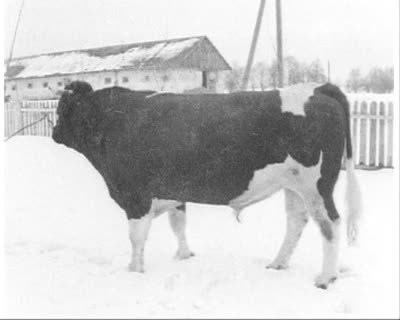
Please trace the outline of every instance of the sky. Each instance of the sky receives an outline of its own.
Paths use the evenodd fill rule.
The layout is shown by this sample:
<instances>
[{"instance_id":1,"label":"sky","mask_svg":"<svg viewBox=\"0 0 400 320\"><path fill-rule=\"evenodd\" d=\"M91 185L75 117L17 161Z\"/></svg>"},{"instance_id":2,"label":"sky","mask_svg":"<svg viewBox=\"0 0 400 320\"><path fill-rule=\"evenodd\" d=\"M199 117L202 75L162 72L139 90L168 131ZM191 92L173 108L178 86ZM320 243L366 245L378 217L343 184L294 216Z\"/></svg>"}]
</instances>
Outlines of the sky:
<instances>
[{"instance_id":1,"label":"sky","mask_svg":"<svg viewBox=\"0 0 400 320\"><path fill-rule=\"evenodd\" d=\"M22 56L40 53L97 47L109 45L201 35L207 35L230 64L237 65L245 65L250 45L259 4L257 0L102 0L25 0L24 7L14 49L14 56ZM392 66L394 57L394 42L398 33L398 0L282 0L283 40L283 55L292 55L305 62L319 59L325 68L330 60L331 70L331 79L338 82L343 81L351 68L360 67L362 72L366 72L373 66ZM275 0L267 0L255 60L269 63L276 55ZM6 0L4 6L4 55L8 57L13 33L21 0Z\"/></svg>"}]
</instances>

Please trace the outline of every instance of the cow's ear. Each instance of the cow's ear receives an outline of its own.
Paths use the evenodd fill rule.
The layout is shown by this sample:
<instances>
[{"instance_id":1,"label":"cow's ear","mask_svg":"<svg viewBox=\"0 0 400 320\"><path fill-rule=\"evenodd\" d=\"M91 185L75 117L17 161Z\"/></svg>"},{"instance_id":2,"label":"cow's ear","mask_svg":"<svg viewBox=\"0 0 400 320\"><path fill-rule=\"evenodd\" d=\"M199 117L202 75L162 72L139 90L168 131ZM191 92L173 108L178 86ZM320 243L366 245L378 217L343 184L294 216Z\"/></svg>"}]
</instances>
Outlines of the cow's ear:
<instances>
[{"instance_id":1,"label":"cow's ear","mask_svg":"<svg viewBox=\"0 0 400 320\"><path fill-rule=\"evenodd\" d=\"M93 90L92 86L88 83L84 81L74 81L69 84L65 86L65 90L68 90L73 92L74 93L82 95L85 95L89 93L93 92Z\"/></svg>"}]
</instances>

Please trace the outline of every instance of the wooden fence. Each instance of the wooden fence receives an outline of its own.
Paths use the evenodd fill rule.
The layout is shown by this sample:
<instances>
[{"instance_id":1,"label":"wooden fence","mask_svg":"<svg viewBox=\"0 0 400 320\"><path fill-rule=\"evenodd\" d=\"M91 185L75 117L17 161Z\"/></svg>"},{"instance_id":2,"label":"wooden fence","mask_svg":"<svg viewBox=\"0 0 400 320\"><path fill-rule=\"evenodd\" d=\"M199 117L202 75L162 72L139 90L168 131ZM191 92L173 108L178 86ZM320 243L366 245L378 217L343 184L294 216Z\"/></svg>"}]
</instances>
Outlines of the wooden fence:
<instances>
[{"instance_id":1,"label":"wooden fence","mask_svg":"<svg viewBox=\"0 0 400 320\"><path fill-rule=\"evenodd\" d=\"M11 102L5 103L5 122L4 127L5 131L4 133L5 137L9 137L22 128L27 127L18 134L21 135L48 136L52 135L52 127L56 122L56 109L58 104L58 100L38 100L32 101L24 100L21 102ZM48 120L39 121L36 125L28 126L46 115L48 116Z\"/></svg>"},{"instance_id":2,"label":"wooden fence","mask_svg":"<svg viewBox=\"0 0 400 320\"><path fill-rule=\"evenodd\" d=\"M347 96L350 103L351 123L351 127L353 139L353 146L355 163L359 166L368 168L393 167L393 140L394 96L390 94L348 94Z\"/></svg>"},{"instance_id":3,"label":"wooden fence","mask_svg":"<svg viewBox=\"0 0 400 320\"><path fill-rule=\"evenodd\" d=\"M394 99L393 95L387 94L347 94L350 103L351 125L355 162L359 167L374 168L389 167L393 167L393 109ZM45 119L19 133L23 135L51 136L52 130L52 123L56 123L56 108L58 103L57 99L56 100L32 101L13 102L5 103L5 137L9 137L18 130L40 119L47 114L49 120Z\"/></svg>"}]
</instances>

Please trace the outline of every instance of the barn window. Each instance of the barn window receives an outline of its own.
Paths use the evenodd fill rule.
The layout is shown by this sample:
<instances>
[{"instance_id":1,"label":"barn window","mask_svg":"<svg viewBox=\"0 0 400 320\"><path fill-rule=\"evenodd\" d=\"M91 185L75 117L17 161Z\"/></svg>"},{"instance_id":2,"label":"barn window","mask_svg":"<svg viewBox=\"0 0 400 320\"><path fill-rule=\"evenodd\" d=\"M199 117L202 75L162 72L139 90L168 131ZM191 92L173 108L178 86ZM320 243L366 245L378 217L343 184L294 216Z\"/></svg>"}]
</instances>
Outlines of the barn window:
<instances>
[{"instance_id":1,"label":"barn window","mask_svg":"<svg viewBox=\"0 0 400 320\"><path fill-rule=\"evenodd\" d=\"M129 82L129 78L125 76L125 77L122 78L122 82L124 83L128 83Z\"/></svg>"},{"instance_id":2,"label":"barn window","mask_svg":"<svg viewBox=\"0 0 400 320\"><path fill-rule=\"evenodd\" d=\"M28 83L27 86L28 89L32 89L33 88L33 84L32 83Z\"/></svg>"},{"instance_id":3,"label":"barn window","mask_svg":"<svg viewBox=\"0 0 400 320\"><path fill-rule=\"evenodd\" d=\"M105 80L105 84L110 84L111 82L111 78L110 77L106 77Z\"/></svg>"},{"instance_id":4,"label":"barn window","mask_svg":"<svg viewBox=\"0 0 400 320\"><path fill-rule=\"evenodd\" d=\"M44 88L47 88L48 86L48 82L44 82L43 85Z\"/></svg>"},{"instance_id":5,"label":"barn window","mask_svg":"<svg viewBox=\"0 0 400 320\"><path fill-rule=\"evenodd\" d=\"M16 90L16 85L12 85L11 89L14 91Z\"/></svg>"},{"instance_id":6,"label":"barn window","mask_svg":"<svg viewBox=\"0 0 400 320\"><path fill-rule=\"evenodd\" d=\"M149 81L150 80L150 76L148 75L147 74L144 78L145 81Z\"/></svg>"}]
</instances>

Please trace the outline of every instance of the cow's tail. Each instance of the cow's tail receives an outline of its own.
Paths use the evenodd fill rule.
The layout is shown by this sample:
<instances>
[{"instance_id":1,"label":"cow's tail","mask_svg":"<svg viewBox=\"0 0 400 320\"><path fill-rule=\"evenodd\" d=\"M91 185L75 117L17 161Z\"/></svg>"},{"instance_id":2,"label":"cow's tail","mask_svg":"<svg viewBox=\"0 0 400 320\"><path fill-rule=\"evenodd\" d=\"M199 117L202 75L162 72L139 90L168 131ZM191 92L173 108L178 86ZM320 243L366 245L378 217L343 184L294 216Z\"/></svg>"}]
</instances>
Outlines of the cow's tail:
<instances>
[{"instance_id":1,"label":"cow's tail","mask_svg":"<svg viewBox=\"0 0 400 320\"><path fill-rule=\"evenodd\" d=\"M347 210L347 240L349 245L356 245L357 243L359 232L359 225L362 211L361 192L354 169L354 164L352 148L350 124L350 110L347 98L339 88L333 85L328 83L316 89L322 93L338 101L343 107L345 118L345 163L347 178L347 184L345 194L345 198Z\"/></svg>"},{"instance_id":2,"label":"cow's tail","mask_svg":"<svg viewBox=\"0 0 400 320\"><path fill-rule=\"evenodd\" d=\"M360 187L355 173L354 167L354 163L353 158L349 158L346 151L346 157L345 161L347 177L347 185L345 194L347 207L347 240L349 245L356 245L357 243L359 232L359 226L361 215L362 210L361 193ZM346 140L346 144L348 143Z\"/></svg>"}]
</instances>

